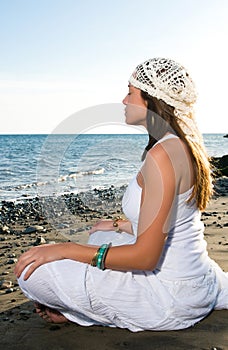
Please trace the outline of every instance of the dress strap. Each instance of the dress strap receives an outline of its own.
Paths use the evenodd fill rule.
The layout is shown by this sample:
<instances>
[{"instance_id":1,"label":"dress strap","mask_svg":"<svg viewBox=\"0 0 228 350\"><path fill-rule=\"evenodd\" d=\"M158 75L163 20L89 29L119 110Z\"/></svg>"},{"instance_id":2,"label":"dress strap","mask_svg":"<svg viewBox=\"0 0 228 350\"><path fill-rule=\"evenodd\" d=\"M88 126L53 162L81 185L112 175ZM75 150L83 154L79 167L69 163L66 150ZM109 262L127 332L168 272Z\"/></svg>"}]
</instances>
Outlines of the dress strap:
<instances>
[{"instance_id":1,"label":"dress strap","mask_svg":"<svg viewBox=\"0 0 228 350\"><path fill-rule=\"evenodd\" d=\"M167 134L161 138L161 139L157 141L155 145L158 143L160 143L169 139L174 138L179 138L177 135L173 134L169 133L171 134Z\"/></svg>"}]
</instances>

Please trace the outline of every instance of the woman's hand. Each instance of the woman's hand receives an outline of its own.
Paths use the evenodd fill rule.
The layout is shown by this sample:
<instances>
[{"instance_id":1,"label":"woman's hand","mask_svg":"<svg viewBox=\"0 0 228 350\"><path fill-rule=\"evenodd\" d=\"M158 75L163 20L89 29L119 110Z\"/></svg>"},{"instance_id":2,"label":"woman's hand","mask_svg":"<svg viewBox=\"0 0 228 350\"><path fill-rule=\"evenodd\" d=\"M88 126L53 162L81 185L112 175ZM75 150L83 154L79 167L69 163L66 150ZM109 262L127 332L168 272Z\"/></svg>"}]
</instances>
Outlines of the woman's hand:
<instances>
[{"instance_id":1,"label":"woman's hand","mask_svg":"<svg viewBox=\"0 0 228 350\"><path fill-rule=\"evenodd\" d=\"M26 273L23 280L27 280L30 276L35 270L35 269L44 264L53 261L60 260L65 258L64 253L65 249L65 245L64 243L61 243L57 244L45 244L40 246L34 247L30 249L26 252L22 254L17 263L14 271L18 279L21 275L21 274L26 267L30 264L32 264L31 265Z\"/></svg>"},{"instance_id":2,"label":"woman's hand","mask_svg":"<svg viewBox=\"0 0 228 350\"><path fill-rule=\"evenodd\" d=\"M91 229L89 230L89 234L91 234L97 231L111 231L115 230L115 227L113 225L113 220L101 220L99 221L93 225Z\"/></svg>"}]
</instances>

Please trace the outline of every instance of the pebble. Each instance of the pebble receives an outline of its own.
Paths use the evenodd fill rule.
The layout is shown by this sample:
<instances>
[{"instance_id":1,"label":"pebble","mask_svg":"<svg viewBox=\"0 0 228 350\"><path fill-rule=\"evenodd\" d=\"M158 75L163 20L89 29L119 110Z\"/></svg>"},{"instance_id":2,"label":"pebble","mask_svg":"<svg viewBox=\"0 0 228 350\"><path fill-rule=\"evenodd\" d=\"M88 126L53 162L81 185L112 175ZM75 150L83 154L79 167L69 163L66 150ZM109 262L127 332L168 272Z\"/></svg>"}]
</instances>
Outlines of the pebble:
<instances>
[{"instance_id":1,"label":"pebble","mask_svg":"<svg viewBox=\"0 0 228 350\"><path fill-rule=\"evenodd\" d=\"M10 320L9 317L4 317L2 320L5 322Z\"/></svg>"},{"instance_id":2,"label":"pebble","mask_svg":"<svg viewBox=\"0 0 228 350\"><path fill-rule=\"evenodd\" d=\"M13 247L9 244L7 244L2 246L1 245L1 249L6 249L11 248Z\"/></svg>"},{"instance_id":3,"label":"pebble","mask_svg":"<svg viewBox=\"0 0 228 350\"><path fill-rule=\"evenodd\" d=\"M36 225L34 226L30 226L26 228L23 232L24 233L30 234L31 233L40 232L44 230L44 227L42 226Z\"/></svg>"},{"instance_id":4,"label":"pebble","mask_svg":"<svg viewBox=\"0 0 228 350\"><path fill-rule=\"evenodd\" d=\"M36 241L34 243L35 246L39 245L46 244L46 241L44 237L40 236L38 237L37 237Z\"/></svg>"},{"instance_id":5,"label":"pebble","mask_svg":"<svg viewBox=\"0 0 228 350\"><path fill-rule=\"evenodd\" d=\"M59 225L58 223L58 228L60 229L69 228L69 225L64 223L60 223Z\"/></svg>"},{"instance_id":6,"label":"pebble","mask_svg":"<svg viewBox=\"0 0 228 350\"><path fill-rule=\"evenodd\" d=\"M7 264L12 264L17 263L18 259L14 258L10 259L7 261Z\"/></svg>"},{"instance_id":7,"label":"pebble","mask_svg":"<svg viewBox=\"0 0 228 350\"><path fill-rule=\"evenodd\" d=\"M204 212L203 211L202 216L212 216L212 213L208 212Z\"/></svg>"},{"instance_id":8,"label":"pebble","mask_svg":"<svg viewBox=\"0 0 228 350\"><path fill-rule=\"evenodd\" d=\"M14 292L14 289L13 288L9 288L5 290L5 293L8 294Z\"/></svg>"},{"instance_id":9,"label":"pebble","mask_svg":"<svg viewBox=\"0 0 228 350\"><path fill-rule=\"evenodd\" d=\"M0 226L0 233L10 233L10 228L8 226L4 225L2 226Z\"/></svg>"},{"instance_id":10,"label":"pebble","mask_svg":"<svg viewBox=\"0 0 228 350\"><path fill-rule=\"evenodd\" d=\"M32 313L31 311L25 310L21 310L19 313L20 319L24 320L28 320L30 317Z\"/></svg>"},{"instance_id":11,"label":"pebble","mask_svg":"<svg viewBox=\"0 0 228 350\"><path fill-rule=\"evenodd\" d=\"M27 315L28 316L32 314L32 312L28 310L21 310L19 313L19 315Z\"/></svg>"},{"instance_id":12,"label":"pebble","mask_svg":"<svg viewBox=\"0 0 228 350\"><path fill-rule=\"evenodd\" d=\"M7 257L10 258L15 258L16 256L16 254L12 253L10 254L8 254Z\"/></svg>"},{"instance_id":13,"label":"pebble","mask_svg":"<svg viewBox=\"0 0 228 350\"><path fill-rule=\"evenodd\" d=\"M9 280L2 280L4 281L0 281L0 288L3 289L8 289L12 287L13 286L13 282Z\"/></svg>"}]
</instances>

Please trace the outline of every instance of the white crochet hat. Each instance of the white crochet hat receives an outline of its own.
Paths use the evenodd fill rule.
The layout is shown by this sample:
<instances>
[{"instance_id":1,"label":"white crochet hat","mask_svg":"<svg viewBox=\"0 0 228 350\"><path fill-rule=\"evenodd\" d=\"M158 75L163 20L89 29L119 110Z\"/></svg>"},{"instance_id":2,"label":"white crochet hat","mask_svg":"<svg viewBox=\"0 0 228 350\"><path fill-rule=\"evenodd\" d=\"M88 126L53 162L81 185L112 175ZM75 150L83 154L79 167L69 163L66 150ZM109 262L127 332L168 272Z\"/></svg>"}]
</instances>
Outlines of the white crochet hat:
<instances>
[{"instance_id":1,"label":"white crochet hat","mask_svg":"<svg viewBox=\"0 0 228 350\"><path fill-rule=\"evenodd\" d=\"M160 100L161 100L174 107L174 113L180 126L188 139L194 142L202 142L202 138L198 129L194 116L194 105L197 99L197 95L195 86L187 70L181 65L173 60L165 58L152 58L138 65L129 80L130 84L139 89Z\"/></svg>"},{"instance_id":2,"label":"white crochet hat","mask_svg":"<svg viewBox=\"0 0 228 350\"><path fill-rule=\"evenodd\" d=\"M152 96L162 100L175 108L175 112L176 116L184 114L187 115L192 112L192 108L197 99L197 95L194 83L185 68L173 60L165 58L152 58L138 65L129 80L129 83L135 87L138 88Z\"/></svg>"}]
</instances>

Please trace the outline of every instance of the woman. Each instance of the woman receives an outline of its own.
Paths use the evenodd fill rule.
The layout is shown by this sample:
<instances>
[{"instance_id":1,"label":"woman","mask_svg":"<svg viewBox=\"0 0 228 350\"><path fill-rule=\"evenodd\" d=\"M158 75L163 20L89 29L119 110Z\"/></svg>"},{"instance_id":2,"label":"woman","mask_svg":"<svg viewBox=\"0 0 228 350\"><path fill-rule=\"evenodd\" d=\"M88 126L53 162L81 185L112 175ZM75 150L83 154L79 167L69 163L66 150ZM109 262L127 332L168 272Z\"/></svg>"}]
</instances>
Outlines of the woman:
<instances>
[{"instance_id":1,"label":"woman","mask_svg":"<svg viewBox=\"0 0 228 350\"><path fill-rule=\"evenodd\" d=\"M103 220L94 225L90 232L89 245L81 245L72 242L34 247L20 257L15 270L21 288L27 297L35 301L38 313L45 319L56 322L72 321L82 325L101 325L127 328L132 331L182 329L193 325L210 313L213 308L228 308L228 276L208 256L203 235L203 224L200 219L200 211L204 209L212 193L212 184L209 164L205 150L193 116L193 107L196 100L195 87L188 73L181 65L169 59L155 58L138 65L129 81L129 93L124 99L126 123L145 126L149 135L149 141L143 156L143 163L139 172L131 181L123 198L123 210L128 220L122 220L118 217L111 220Z\"/></svg>"}]
</instances>

